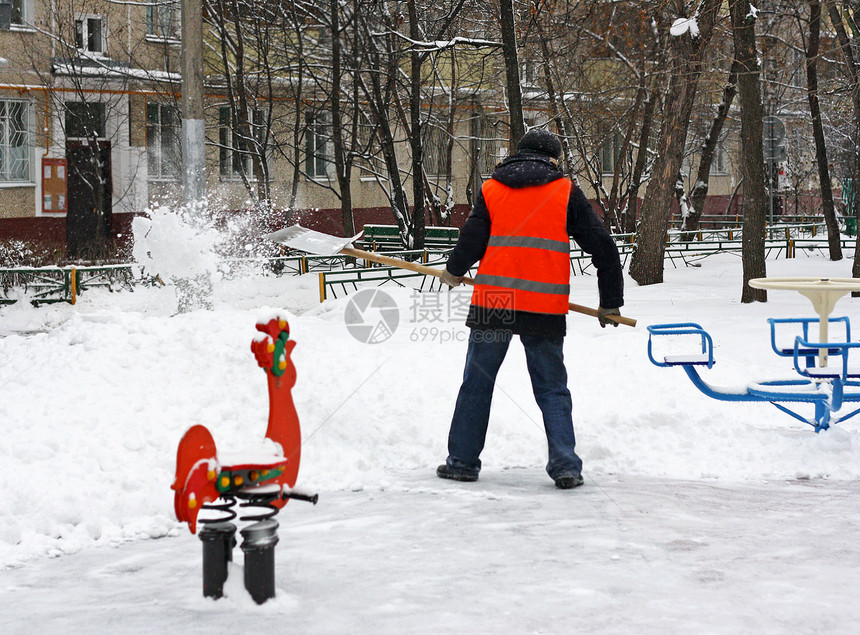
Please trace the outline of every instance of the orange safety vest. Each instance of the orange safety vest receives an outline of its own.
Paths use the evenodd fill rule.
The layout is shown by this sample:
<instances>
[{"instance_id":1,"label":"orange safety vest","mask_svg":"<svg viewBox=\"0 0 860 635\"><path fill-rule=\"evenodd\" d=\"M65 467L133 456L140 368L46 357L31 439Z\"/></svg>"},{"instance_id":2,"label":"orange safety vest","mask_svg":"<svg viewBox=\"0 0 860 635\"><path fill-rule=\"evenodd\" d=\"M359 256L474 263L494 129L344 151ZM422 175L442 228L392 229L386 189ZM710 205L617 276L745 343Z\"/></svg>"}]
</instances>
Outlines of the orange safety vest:
<instances>
[{"instance_id":1,"label":"orange safety vest","mask_svg":"<svg viewBox=\"0 0 860 635\"><path fill-rule=\"evenodd\" d=\"M567 209L572 183L567 178L561 178L544 185L513 189L491 178L483 184L482 191L491 220L491 233L486 251L479 265L471 303L489 309L503 309L552 314L566 314L569 308L570 274L570 244L566 225Z\"/></svg>"}]
</instances>

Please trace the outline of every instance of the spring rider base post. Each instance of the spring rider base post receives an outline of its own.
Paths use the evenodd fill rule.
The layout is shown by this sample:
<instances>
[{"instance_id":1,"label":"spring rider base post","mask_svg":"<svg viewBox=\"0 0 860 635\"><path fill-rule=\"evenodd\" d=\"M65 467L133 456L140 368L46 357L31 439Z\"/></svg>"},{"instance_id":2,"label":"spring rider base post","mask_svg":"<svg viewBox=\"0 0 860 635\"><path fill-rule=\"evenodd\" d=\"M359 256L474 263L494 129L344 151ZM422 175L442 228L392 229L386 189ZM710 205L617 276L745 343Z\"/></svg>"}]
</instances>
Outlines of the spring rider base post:
<instances>
[{"instance_id":1,"label":"spring rider base post","mask_svg":"<svg viewBox=\"0 0 860 635\"><path fill-rule=\"evenodd\" d=\"M223 586L228 576L228 565L232 558L232 550L236 543L235 535L237 528L235 524L227 522L205 524L199 534L203 549L203 596L215 599L223 597Z\"/></svg>"}]
</instances>

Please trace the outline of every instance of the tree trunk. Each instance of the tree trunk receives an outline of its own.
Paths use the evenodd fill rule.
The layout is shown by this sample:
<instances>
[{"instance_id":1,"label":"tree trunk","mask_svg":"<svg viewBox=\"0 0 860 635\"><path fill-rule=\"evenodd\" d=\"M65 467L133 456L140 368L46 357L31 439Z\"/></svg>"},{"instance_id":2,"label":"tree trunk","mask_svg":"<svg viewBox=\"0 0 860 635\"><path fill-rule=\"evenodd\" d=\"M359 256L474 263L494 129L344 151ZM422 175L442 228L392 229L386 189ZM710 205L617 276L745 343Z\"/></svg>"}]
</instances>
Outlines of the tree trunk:
<instances>
[{"instance_id":1,"label":"tree trunk","mask_svg":"<svg viewBox=\"0 0 860 635\"><path fill-rule=\"evenodd\" d=\"M566 127L564 119L561 114L558 104L557 92L553 78L551 62L552 56L549 46L549 40L546 35L541 21L537 19L536 24L541 46L543 74L546 87L551 119L555 123L556 133L560 138L562 145L566 174L571 178L575 178L574 171L574 162Z\"/></svg>"},{"instance_id":2,"label":"tree trunk","mask_svg":"<svg viewBox=\"0 0 860 635\"><path fill-rule=\"evenodd\" d=\"M819 52L821 15L821 6L819 0L809 0L810 14L810 31L808 49L806 53L806 68L809 104L816 150L816 158L819 176L823 213L828 233L828 240L830 259L834 261L842 260L842 254L839 227L837 221L827 158L827 152L819 102L817 64Z\"/></svg>"},{"instance_id":3,"label":"tree trunk","mask_svg":"<svg viewBox=\"0 0 860 635\"><path fill-rule=\"evenodd\" d=\"M412 167L413 200L412 227L412 239L410 249L423 249L425 240L425 202L422 131L421 118L421 80L422 58L416 46L412 46L410 54L410 115ZM414 42L420 40L421 36L415 0L409 0L408 7L410 37Z\"/></svg>"},{"instance_id":4,"label":"tree trunk","mask_svg":"<svg viewBox=\"0 0 860 635\"><path fill-rule=\"evenodd\" d=\"M639 145L629 187L625 195L626 202L625 209L622 215L622 233L633 233L636 229L639 202L638 200L639 192L647 166L648 152L651 132L657 100L658 92L653 87L648 90L648 95L643 114L642 126L640 130Z\"/></svg>"},{"instance_id":5,"label":"tree trunk","mask_svg":"<svg viewBox=\"0 0 860 635\"><path fill-rule=\"evenodd\" d=\"M851 45L851 40L848 36L841 15L835 1L828 4L830 18L836 32L852 89L851 94L855 123L855 137L853 145L855 149L852 184L852 210L856 218L860 218L860 205L858 205L857 188L860 183L860 67L854 57ZM860 278L860 230L855 243L855 252L852 267L852 277ZM852 292L852 296L859 295Z\"/></svg>"},{"instance_id":6,"label":"tree trunk","mask_svg":"<svg viewBox=\"0 0 860 635\"><path fill-rule=\"evenodd\" d=\"M301 142L304 125L303 117L304 111L302 107L304 95L303 90L305 82L305 71L306 65L304 53L304 45L303 18L298 14L296 4L292 2L289 6L290 25L296 30L288 35L294 40L297 67L295 81L291 85L295 106L295 115L292 133L292 177L290 185L288 206L291 210L296 206L298 195L298 188L301 177Z\"/></svg>"},{"instance_id":7,"label":"tree trunk","mask_svg":"<svg viewBox=\"0 0 860 635\"><path fill-rule=\"evenodd\" d=\"M631 260L630 276L642 286L662 282L666 238L672 213L672 202L678 173L682 163L690 115L696 89L690 85L694 80L683 75L679 67L673 76L667 103L675 105L665 117L657 157L640 211L637 232L637 244Z\"/></svg>"},{"instance_id":8,"label":"tree trunk","mask_svg":"<svg viewBox=\"0 0 860 635\"><path fill-rule=\"evenodd\" d=\"M513 0L500 0L500 14L502 45L506 76L506 84L510 117L510 143L509 148L511 155L515 152L517 144L525 132L522 104L522 94L519 75L519 65L517 49Z\"/></svg>"},{"instance_id":9,"label":"tree trunk","mask_svg":"<svg viewBox=\"0 0 860 635\"><path fill-rule=\"evenodd\" d=\"M738 64L738 82L741 111L741 127L742 149L741 171L744 182L744 214L742 248L743 277L742 302L767 301L766 290L752 288L748 285L749 279L766 276L765 253L765 229L767 206L764 169L762 107L760 79L755 37L755 18L751 16L749 0L731 0L730 8L735 57Z\"/></svg>"},{"instance_id":10,"label":"tree trunk","mask_svg":"<svg viewBox=\"0 0 860 635\"><path fill-rule=\"evenodd\" d=\"M367 17L357 12L356 17L361 29L361 44L366 62L360 65L364 73L357 73L355 79L365 96L373 119L389 183L388 195L394 217L404 244L408 247L409 239L410 211L400 172L393 130L394 126L389 113L391 86L396 80L395 74L399 71L399 59L390 59L387 65L383 66L383 59L387 53L380 50L380 38L374 36L372 27L367 23ZM383 79L388 83L384 91L382 83Z\"/></svg>"},{"instance_id":11,"label":"tree trunk","mask_svg":"<svg viewBox=\"0 0 860 635\"><path fill-rule=\"evenodd\" d=\"M723 91L723 97L712 122L707 138L703 144L696 179L689 196L691 210L684 223L683 227L685 231L694 232L698 230L701 217L703 213L704 205L709 188L709 178L720 135L737 91L737 63L734 62L730 71L727 83Z\"/></svg>"},{"instance_id":12,"label":"tree trunk","mask_svg":"<svg viewBox=\"0 0 860 635\"><path fill-rule=\"evenodd\" d=\"M652 176L643 201L637 233L637 244L631 260L630 275L641 285L653 284L662 282L666 238L671 218L671 203L678 174L682 164L690 118L695 100L704 55L713 32L716 16L721 6L721 0L704 0L699 19L699 35L695 38L689 33L672 38L673 57L669 93L666 99L669 111L665 114L658 153Z\"/></svg>"}]
</instances>

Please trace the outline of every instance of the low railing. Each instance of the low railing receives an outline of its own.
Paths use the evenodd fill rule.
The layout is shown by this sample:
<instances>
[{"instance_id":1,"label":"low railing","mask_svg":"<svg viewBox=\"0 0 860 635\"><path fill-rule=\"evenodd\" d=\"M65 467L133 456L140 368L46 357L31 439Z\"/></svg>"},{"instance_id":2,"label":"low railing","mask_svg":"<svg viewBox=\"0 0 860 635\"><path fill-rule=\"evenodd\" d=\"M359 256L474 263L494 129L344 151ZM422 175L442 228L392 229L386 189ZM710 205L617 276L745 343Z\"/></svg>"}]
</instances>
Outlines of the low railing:
<instances>
[{"instance_id":1,"label":"low railing","mask_svg":"<svg viewBox=\"0 0 860 635\"><path fill-rule=\"evenodd\" d=\"M104 265L106 266L17 268L0 268L0 304L12 304L18 300L12 296L16 291L25 293L34 305L46 304L60 302L76 303L78 295L89 289L98 288L107 288L111 290L131 287L134 281L133 265Z\"/></svg>"}]
</instances>

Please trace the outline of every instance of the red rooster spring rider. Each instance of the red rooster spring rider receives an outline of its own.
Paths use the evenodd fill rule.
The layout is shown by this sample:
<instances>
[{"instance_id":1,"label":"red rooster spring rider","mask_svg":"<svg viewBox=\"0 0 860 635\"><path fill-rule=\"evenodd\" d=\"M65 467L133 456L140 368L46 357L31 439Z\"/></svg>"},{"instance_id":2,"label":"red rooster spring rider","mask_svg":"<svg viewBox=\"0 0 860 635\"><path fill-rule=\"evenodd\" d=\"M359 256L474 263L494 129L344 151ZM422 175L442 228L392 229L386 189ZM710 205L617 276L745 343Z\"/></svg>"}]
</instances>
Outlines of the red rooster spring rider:
<instances>
[{"instance_id":1,"label":"red rooster spring rider","mask_svg":"<svg viewBox=\"0 0 860 635\"><path fill-rule=\"evenodd\" d=\"M175 492L175 510L178 520L187 522L191 532L195 533L201 508L221 512L221 518L200 518L204 527L199 536L204 544L203 578L204 596L221 597L237 529L230 521L238 516L233 509L237 498L243 501L239 506L263 508L265 512L239 519L255 522L241 531L244 539L242 549L245 553L245 586L257 602L261 603L274 595L274 547L277 542L277 522L271 518L292 498L316 503L318 497L293 490L299 469L301 446L300 426L291 391L296 381L296 370L290 355L296 343L290 339L288 321L280 313L258 320L256 327L260 332L251 342L251 349L259 365L266 372L270 408L266 438L275 443L250 456L227 457L218 453L212 435L204 425L194 425L187 431L180 442L177 453L176 477L172 487Z\"/></svg>"}]
</instances>

